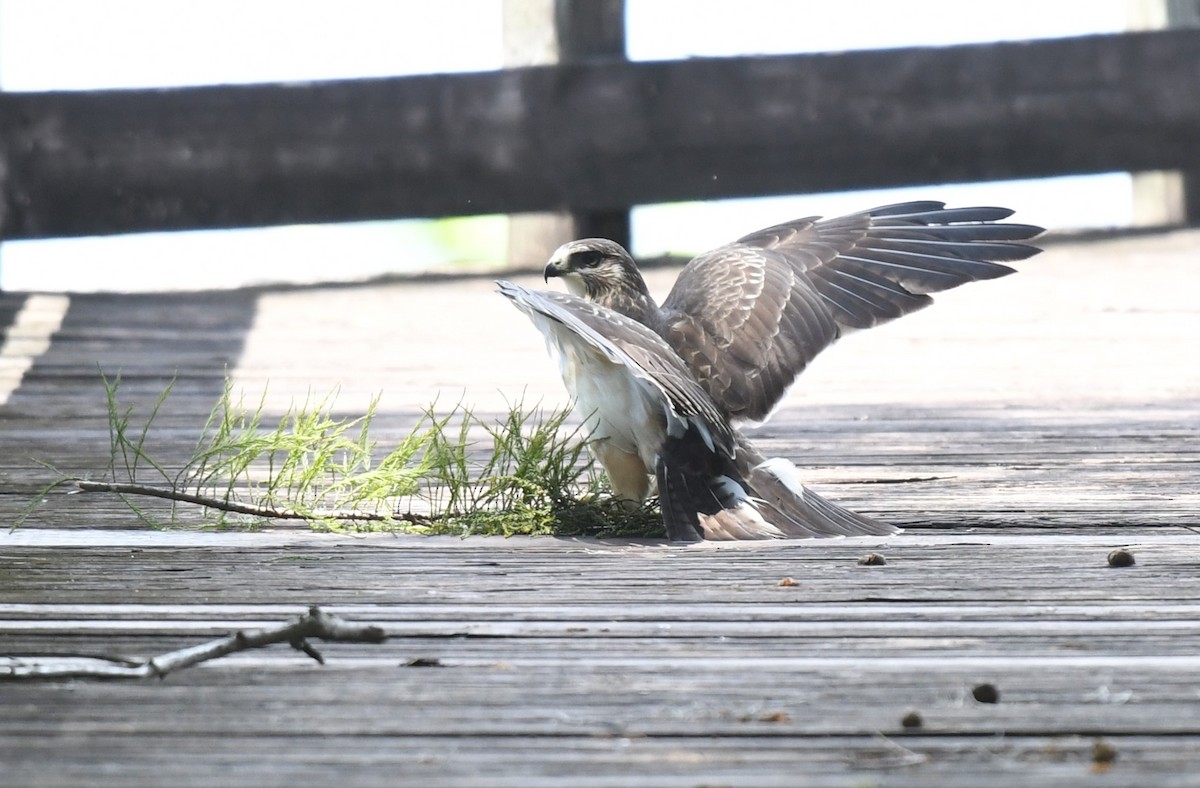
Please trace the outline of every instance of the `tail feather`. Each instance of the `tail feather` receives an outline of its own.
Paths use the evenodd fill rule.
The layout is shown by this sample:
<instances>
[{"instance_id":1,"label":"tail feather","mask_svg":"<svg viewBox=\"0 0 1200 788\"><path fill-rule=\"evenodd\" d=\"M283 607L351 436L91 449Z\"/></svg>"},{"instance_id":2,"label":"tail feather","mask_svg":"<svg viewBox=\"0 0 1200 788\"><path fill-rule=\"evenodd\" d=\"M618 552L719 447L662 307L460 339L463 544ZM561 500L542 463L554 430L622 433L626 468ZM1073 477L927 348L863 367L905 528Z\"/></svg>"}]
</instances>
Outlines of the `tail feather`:
<instances>
[{"instance_id":1,"label":"tail feather","mask_svg":"<svg viewBox=\"0 0 1200 788\"><path fill-rule=\"evenodd\" d=\"M703 539L696 502L691 492L686 475L676 466L671 465L665 455L660 454L655 469L662 518L669 540L677 542L694 542Z\"/></svg>"},{"instance_id":2,"label":"tail feather","mask_svg":"<svg viewBox=\"0 0 1200 788\"><path fill-rule=\"evenodd\" d=\"M843 508L802 486L796 466L782 458L766 459L745 437L737 433L737 450L732 462L702 442L693 429L680 437L668 436L661 447L655 466L662 519L671 541L778 539L783 538L814 538L865 535L886 535L898 532L895 527Z\"/></svg>"},{"instance_id":3,"label":"tail feather","mask_svg":"<svg viewBox=\"0 0 1200 788\"><path fill-rule=\"evenodd\" d=\"M703 539L722 540L739 540L785 538L786 534L768 522L733 467L731 460L707 445L696 430L690 429L681 437L668 436L660 448L655 467L661 513L668 537L673 541L689 542Z\"/></svg>"},{"instance_id":4,"label":"tail feather","mask_svg":"<svg viewBox=\"0 0 1200 788\"><path fill-rule=\"evenodd\" d=\"M826 538L843 536L886 535L897 533L899 529L882 521L845 509L802 485L796 493L789 483L773 473L769 468L753 474L758 495L772 495L759 506L769 512L768 518L789 538Z\"/></svg>"},{"instance_id":5,"label":"tail feather","mask_svg":"<svg viewBox=\"0 0 1200 788\"><path fill-rule=\"evenodd\" d=\"M766 518L758 505L748 502L743 502L710 515L700 515L705 540L752 540L788 538L788 534L782 531Z\"/></svg>"},{"instance_id":6,"label":"tail feather","mask_svg":"<svg viewBox=\"0 0 1200 788\"><path fill-rule=\"evenodd\" d=\"M745 437L739 434L737 457L738 471L745 479L768 519L789 538L814 538L843 536L886 535L897 533L899 529L870 517L856 513L837 505L807 488L801 483L798 470L791 462L781 458L766 459Z\"/></svg>"}]
</instances>

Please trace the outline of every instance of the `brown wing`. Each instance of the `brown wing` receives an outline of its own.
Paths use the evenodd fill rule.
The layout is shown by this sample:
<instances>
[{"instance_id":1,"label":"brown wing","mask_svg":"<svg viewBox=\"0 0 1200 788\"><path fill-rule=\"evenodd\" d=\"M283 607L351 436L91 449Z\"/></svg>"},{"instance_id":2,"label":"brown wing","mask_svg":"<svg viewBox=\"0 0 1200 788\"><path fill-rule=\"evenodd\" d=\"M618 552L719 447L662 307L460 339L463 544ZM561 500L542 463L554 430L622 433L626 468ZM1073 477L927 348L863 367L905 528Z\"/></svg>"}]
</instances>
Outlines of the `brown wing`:
<instances>
[{"instance_id":1,"label":"brown wing","mask_svg":"<svg viewBox=\"0 0 1200 788\"><path fill-rule=\"evenodd\" d=\"M661 308L661 332L713 397L733 417L759 421L768 415L807 364L848 329L869 328L931 304L930 294L973 281L1001 277L1014 271L1003 263L1028 258L1041 250L1022 242L1043 232L1030 225L997 223L1011 215L1008 209L987 207L947 209L939 202L910 202L826 220L810 217L763 229L695 258L686 266Z\"/></svg>"},{"instance_id":2,"label":"brown wing","mask_svg":"<svg viewBox=\"0 0 1200 788\"><path fill-rule=\"evenodd\" d=\"M645 381L661 394L664 406L669 409L668 417L695 427L712 449L730 458L734 457L736 437L725 416L665 341L647 327L636 321L598 304L565 293L531 290L508 281L498 281L499 291L532 317L535 313L549 319L601 353L614 363L621 365L634 377Z\"/></svg>"}]
</instances>

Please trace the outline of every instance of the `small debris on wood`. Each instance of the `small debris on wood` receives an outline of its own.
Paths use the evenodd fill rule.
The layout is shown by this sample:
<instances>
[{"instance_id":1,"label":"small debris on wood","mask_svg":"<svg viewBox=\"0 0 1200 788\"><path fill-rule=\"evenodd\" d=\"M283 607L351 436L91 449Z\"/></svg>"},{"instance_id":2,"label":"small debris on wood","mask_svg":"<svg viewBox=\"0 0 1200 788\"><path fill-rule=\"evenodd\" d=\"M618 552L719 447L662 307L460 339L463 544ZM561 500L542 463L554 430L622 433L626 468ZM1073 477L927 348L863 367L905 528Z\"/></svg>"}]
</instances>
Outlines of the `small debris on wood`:
<instances>
[{"instance_id":1,"label":"small debris on wood","mask_svg":"<svg viewBox=\"0 0 1200 788\"><path fill-rule=\"evenodd\" d=\"M1117 759L1118 754L1115 748L1102 740L1098 740L1093 743L1092 752L1092 760L1095 770L1101 771L1106 769Z\"/></svg>"},{"instance_id":2,"label":"small debris on wood","mask_svg":"<svg viewBox=\"0 0 1200 788\"><path fill-rule=\"evenodd\" d=\"M434 667L445 667L439 658L417 657L402 663L402 667L419 667L423 668Z\"/></svg>"},{"instance_id":3,"label":"small debris on wood","mask_svg":"<svg viewBox=\"0 0 1200 788\"><path fill-rule=\"evenodd\" d=\"M910 711L902 717L901 724L904 729L917 729L923 727L923 717L916 711Z\"/></svg>"},{"instance_id":4,"label":"small debris on wood","mask_svg":"<svg viewBox=\"0 0 1200 788\"><path fill-rule=\"evenodd\" d=\"M756 715L748 714L740 717L738 721L745 722L761 722L782 724L791 723L792 719L791 715L784 710L766 712Z\"/></svg>"},{"instance_id":5,"label":"small debris on wood","mask_svg":"<svg viewBox=\"0 0 1200 788\"><path fill-rule=\"evenodd\" d=\"M871 566L882 566L887 564L886 560L883 555L876 553L869 553L858 560L858 565Z\"/></svg>"},{"instance_id":6,"label":"small debris on wood","mask_svg":"<svg viewBox=\"0 0 1200 788\"><path fill-rule=\"evenodd\" d=\"M1109 567L1127 567L1135 564L1135 560L1133 554L1129 551L1125 549L1118 549L1111 551L1108 555L1107 560Z\"/></svg>"},{"instance_id":7,"label":"small debris on wood","mask_svg":"<svg viewBox=\"0 0 1200 788\"><path fill-rule=\"evenodd\" d=\"M999 692L995 685L988 683L983 683L976 686L972 689L972 696L978 703L993 704L998 703L999 699Z\"/></svg>"},{"instance_id":8,"label":"small debris on wood","mask_svg":"<svg viewBox=\"0 0 1200 788\"><path fill-rule=\"evenodd\" d=\"M798 581L791 577L786 577L782 579L777 583L777 587L794 587L799 585Z\"/></svg>"}]
</instances>

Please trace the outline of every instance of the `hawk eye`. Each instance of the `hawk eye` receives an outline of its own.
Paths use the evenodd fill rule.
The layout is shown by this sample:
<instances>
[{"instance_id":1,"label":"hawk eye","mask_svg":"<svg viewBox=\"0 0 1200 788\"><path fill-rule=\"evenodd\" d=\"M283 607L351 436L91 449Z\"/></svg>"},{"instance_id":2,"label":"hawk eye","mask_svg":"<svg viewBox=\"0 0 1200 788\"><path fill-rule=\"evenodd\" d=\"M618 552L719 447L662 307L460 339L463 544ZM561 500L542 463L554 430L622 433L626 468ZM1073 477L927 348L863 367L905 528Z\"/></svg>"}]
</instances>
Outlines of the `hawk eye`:
<instances>
[{"instance_id":1,"label":"hawk eye","mask_svg":"<svg viewBox=\"0 0 1200 788\"><path fill-rule=\"evenodd\" d=\"M585 250L576 252L572 256L572 262L575 267L589 268L593 268L597 266L603 258L603 254L595 250Z\"/></svg>"}]
</instances>

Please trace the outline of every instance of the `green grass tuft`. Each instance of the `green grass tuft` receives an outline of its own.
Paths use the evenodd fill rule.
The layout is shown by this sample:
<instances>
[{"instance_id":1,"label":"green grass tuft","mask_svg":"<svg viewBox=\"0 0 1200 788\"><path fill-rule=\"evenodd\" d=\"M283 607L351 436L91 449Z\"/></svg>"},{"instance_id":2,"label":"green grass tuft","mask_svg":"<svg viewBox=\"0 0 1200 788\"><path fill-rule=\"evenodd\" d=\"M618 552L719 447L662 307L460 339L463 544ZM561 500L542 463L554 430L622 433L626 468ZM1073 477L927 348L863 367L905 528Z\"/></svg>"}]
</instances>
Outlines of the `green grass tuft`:
<instances>
[{"instance_id":1,"label":"green grass tuft","mask_svg":"<svg viewBox=\"0 0 1200 788\"><path fill-rule=\"evenodd\" d=\"M568 424L568 409L547 410L516 401L499 421L490 422L460 404L443 413L428 407L410 433L382 451L369 432L380 401L376 396L364 415L347 419L334 413L337 392L293 406L275 423L266 423L265 396L247 405L244 395L235 396L228 381L205 423L187 462L171 469L150 454L154 424L174 385L167 385L138 427L134 409L120 403L120 377L104 378L111 450L106 481L138 518L155 528L184 525L183 512L200 509L209 528L251 528L277 518L301 519L318 530L399 531L428 534L658 537L663 531L655 504L632 507L607 495L607 484L592 456L582 427ZM141 487L154 489L143 493L167 501L153 510L135 501ZM77 480L60 473L60 478L43 490L21 520L54 488Z\"/></svg>"}]
</instances>

